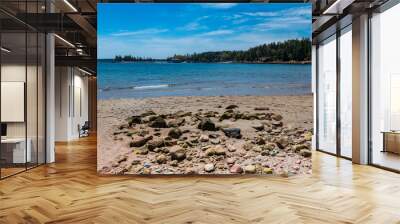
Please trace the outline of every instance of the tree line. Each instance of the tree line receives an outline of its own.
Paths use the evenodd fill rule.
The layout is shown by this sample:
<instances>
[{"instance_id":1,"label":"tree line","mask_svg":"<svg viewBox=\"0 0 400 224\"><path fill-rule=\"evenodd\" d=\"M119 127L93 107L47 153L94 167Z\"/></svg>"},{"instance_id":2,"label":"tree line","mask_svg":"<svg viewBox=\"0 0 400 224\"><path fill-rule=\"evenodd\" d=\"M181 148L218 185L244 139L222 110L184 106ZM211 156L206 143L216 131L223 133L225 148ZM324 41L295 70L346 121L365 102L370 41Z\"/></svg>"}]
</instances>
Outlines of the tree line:
<instances>
[{"instance_id":1,"label":"tree line","mask_svg":"<svg viewBox=\"0 0 400 224\"><path fill-rule=\"evenodd\" d=\"M307 37L302 39L294 39L281 42L274 42L257 46L243 51L221 51L197 53L182 55L175 55L166 59L168 62L203 62L207 63L214 62L228 62L251 63L266 63L293 62L295 63L300 62L302 63L311 61L311 41ZM116 56L114 61L155 61L156 59L127 56Z\"/></svg>"}]
</instances>

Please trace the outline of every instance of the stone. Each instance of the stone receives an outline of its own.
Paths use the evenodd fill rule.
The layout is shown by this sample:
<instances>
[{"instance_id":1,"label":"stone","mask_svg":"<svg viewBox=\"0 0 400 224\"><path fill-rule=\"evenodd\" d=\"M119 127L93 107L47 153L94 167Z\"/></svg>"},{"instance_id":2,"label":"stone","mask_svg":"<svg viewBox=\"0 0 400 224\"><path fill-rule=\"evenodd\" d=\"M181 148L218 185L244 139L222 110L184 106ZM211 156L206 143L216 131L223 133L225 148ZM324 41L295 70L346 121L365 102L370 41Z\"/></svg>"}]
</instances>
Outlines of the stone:
<instances>
[{"instance_id":1,"label":"stone","mask_svg":"<svg viewBox=\"0 0 400 224\"><path fill-rule=\"evenodd\" d=\"M226 153L226 152L223 146L219 145L211 147L207 149L206 149L205 153L207 156L220 155L225 155Z\"/></svg>"},{"instance_id":2,"label":"stone","mask_svg":"<svg viewBox=\"0 0 400 224\"><path fill-rule=\"evenodd\" d=\"M143 175L150 175L151 173L151 169L149 168L144 168L142 172Z\"/></svg>"},{"instance_id":3,"label":"stone","mask_svg":"<svg viewBox=\"0 0 400 224\"><path fill-rule=\"evenodd\" d=\"M243 172L243 170L241 166L237 164L235 164L229 169L230 173L232 173L239 174Z\"/></svg>"},{"instance_id":4,"label":"stone","mask_svg":"<svg viewBox=\"0 0 400 224\"><path fill-rule=\"evenodd\" d=\"M149 124L150 127L157 128L166 128L168 127L166 122L165 119L160 116L159 116Z\"/></svg>"},{"instance_id":5,"label":"stone","mask_svg":"<svg viewBox=\"0 0 400 224\"><path fill-rule=\"evenodd\" d=\"M272 121L271 124L275 127L282 127L283 125L282 121Z\"/></svg>"},{"instance_id":6,"label":"stone","mask_svg":"<svg viewBox=\"0 0 400 224\"><path fill-rule=\"evenodd\" d=\"M312 133L310 132L306 132L304 135L304 139L307 141L311 141L312 139Z\"/></svg>"},{"instance_id":7,"label":"stone","mask_svg":"<svg viewBox=\"0 0 400 224\"><path fill-rule=\"evenodd\" d=\"M208 118L203 118L198 125L198 128L204 131L215 131L216 129L214 122L210 121L212 120Z\"/></svg>"},{"instance_id":8,"label":"stone","mask_svg":"<svg viewBox=\"0 0 400 224\"><path fill-rule=\"evenodd\" d=\"M312 154L311 150L307 149L303 149L301 150L300 151L300 155L304 157L311 157L312 155Z\"/></svg>"},{"instance_id":9,"label":"stone","mask_svg":"<svg viewBox=\"0 0 400 224\"><path fill-rule=\"evenodd\" d=\"M292 146L292 150L295 152L298 152L303 149L308 149L308 147L306 145L302 144L298 145L296 145Z\"/></svg>"},{"instance_id":10,"label":"stone","mask_svg":"<svg viewBox=\"0 0 400 224\"><path fill-rule=\"evenodd\" d=\"M201 135L199 139L200 142L208 142L209 141L209 137L206 135Z\"/></svg>"},{"instance_id":11,"label":"stone","mask_svg":"<svg viewBox=\"0 0 400 224\"><path fill-rule=\"evenodd\" d=\"M260 123L255 125L252 126L252 128L256 129L254 130L260 131L264 130L264 125Z\"/></svg>"},{"instance_id":12,"label":"stone","mask_svg":"<svg viewBox=\"0 0 400 224\"><path fill-rule=\"evenodd\" d=\"M204 170L207 172L211 172L215 170L215 168L214 164L210 163L208 164L207 164L204 166Z\"/></svg>"},{"instance_id":13,"label":"stone","mask_svg":"<svg viewBox=\"0 0 400 224\"><path fill-rule=\"evenodd\" d=\"M253 144L249 143L250 142L246 142L243 146L243 148L245 151L249 151L253 149Z\"/></svg>"},{"instance_id":14,"label":"stone","mask_svg":"<svg viewBox=\"0 0 400 224\"><path fill-rule=\"evenodd\" d=\"M256 173L256 166L252 165L246 165L244 169L245 173L249 173L252 174Z\"/></svg>"},{"instance_id":15,"label":"stone","mask_svg":"<svg viewBox=\"0 0 400 224\"><path fill-rule=\"evenodd\" d=\"M170 157L171 155L171 160L175 160L180 161L184 160L186 157L186 151L181 147L176 145L172 147L169 151Z\"/></svg>"},{"instance_id":16,"label":"stone","mask_svg":"<svg viewBox=\"0 0 400 224\"><path fill-rule=\"evenodd\" d=\"M234 164L236 160L235 158L229 158L226 160L227 164Z\"/></svg>"},{"instance_id":17,"label":"stone","mask_svg":"<svg viewBox=\"0 0 400 224\"><path fill-rule=\"evenodd\" d=\"M273 174L273 169L271 168L264 168L263 171L264 174Z\"/></svg>"},{"instance_id":18,"label":"stone","mask_svg":"<svg viewBox=\"0 0 400 224\"><path fill-rule=\"evenodd\" d=\"M157 148L163 147L165 144L164 145L164 140L160 138L156 138L158 139L154 139L147 142L147 147L149 150L153 150Z\"/></svg>"},{"instance_id":19,"label":"stone","mask_svg":"<svg viewBox=\"0 0 400 224\"><path fill-rule=\"evenodd\" d=\"M257 111L262 111L269 110L269 108L267 107L257 107L253 109Z\"/></svg>"},{"instance_id":20,"label":"stone","mask_svg":"<svg viewBox=\"0 0 400 224\"><path fill-rule=\"evenodd\" d=\"M235 152L237 150L235 146L231 145L227 145L227 148L229 152Z\"/></svg>"},{"instance_id":21,"label":"stone","mask_svg":"<svg viewBox=\"0 0 400 224\"><path fill-rule=\"evenodd\" d=\"M280 115L278 114L275 114L271 115L271 118L276 121L280 121L284 118Z\"/></svg>"},{"instance_id":22,"label":"stone","mask_svg":"<svg viewBox=\"0 0 400 224\"><path fill-rule=\"evenodd\" d=\"M179 119L169 121L168 123L168 127L177 127L181 126L185 124L185 119L183 118L177 118Z\"/></svg>"},{"instance_id":23,"label":"stone","mask_svg":"<svg viewBox=\"0 0 400 224\"><path fill-rule=\"evenodd\" d=\"M236 105L230 105L225 108L226 109L228 110L238 108L238 106Z\"/></svg>"},{"instance_id":24,"label":"stone","mask_svg":"<svg viewBox=\"0 0 400 224\"><path fill-rule=\"evenodd\" d=\"M220 142L220 140L218 139L212 139L210 142L215 145L219 144Z\"/></svg>"},{"instance_id":25,"label":"stone","mask_svg":"<svg viewBox=\"0 0 400 224\"><path fill-rule=\"evenodd\" d=\"M239 128L223 128L222 131L224 132L227 137L240 139L242 137L241 133L241 129Z\"/></svg>"},{"instance_id":26,"label":"stone","mask_svg":"<svg viewBox=\"0 0 400 224\"><path fill-rule=\"evenodd\" d=\"M154 111L150 110L148 111L147 111L141 114L140 116L143 117L151 116L152 115L156 115L156 113Z\"/></svg>"},{"instance_id":27,"label":"stone","mask_svg":"<svg viewBox=\"0 0 400 224\"><path fill-rule=\"evenodd\" d=\"M176 160L174 160L170 162L170 165L175 167L178 166L178 161Z\"/></svg>"},{"instance_id":28,"label":"stone","mask_svg":"<svg viewBox=\"0 0 400 224\"><path fill-rule=\"evenodd\" d=\"M132 116L128 118L128 122L129 126L133 126L135 124L140 124L142 123L142 119L141 116Z\"/></svg>"},{"instance_id":29,"label":"stone","mask_svg":"<svg viewBox=\"0 0 400 224\"><path fill-rule=\"evenodd\" d=\"M266 143L264 139L265 138L259 137L258 137L253 141L258 145L264 145Z\"/></svg>"},{"instance_id":30,"label":"stone","mask_svg":"<svg viewBox=\"0 0 400 224\"><path fill-rule=\"evenodd\" d=\"M174 128L172 129L168 132L168 136L175 139L178 139L182 134L181 130L178 128Z\"/></svg>"},{"instance_id":31,"label":"stone","mask_svg":"<svg viewBox=\"0 0 400 224\"><path fill-rule=\"evenodd\" d=\"M220 116L219 120L221 121L229 119L233 117L233 113L229 112L225 111L227 112L225 112Z\"/></svg>"},{"instance_id":32,"label":"stone","mask_svg":"<svg viewBox=\"0 0 400 224\"><path fill-rule=\"evenodd\" d=\"M153 138L152 136L145 137L139 136L135 136L131 142L130 145L130 147L139 147L144 146L147 142Z\"/></svg>"},{"instance_id":33,"label":"stone","mask_svg":"<svg viewBox=\"0 0 400 224\"><path fill-rule=\"evenodd\" d=\"M163 154L159 155L158 155L156 159L157 163L162 164L166 163L167 159L167 157Z\"/></svg>"},{"instance_id":34,"label":"stone","mask_svg":"<svg viewBox=\"0 0 400 224\"><path fill-rule=\"evenodd\" d=\"M279 148L282 149L286 148L289 144L288 138L286 137L281 137L277 139L275 143L276 143Z\"/></svg>"},{"instance_id":35,"label":"stone","mask_svg":"<svg viewBox=\"0 0 400 224\"><path fill-rule=\"evenodd\" d=\"M145 162L143 166L146 168L150 168L151 166L151 164L147 162Z\"/></svg>"}]
</instances>

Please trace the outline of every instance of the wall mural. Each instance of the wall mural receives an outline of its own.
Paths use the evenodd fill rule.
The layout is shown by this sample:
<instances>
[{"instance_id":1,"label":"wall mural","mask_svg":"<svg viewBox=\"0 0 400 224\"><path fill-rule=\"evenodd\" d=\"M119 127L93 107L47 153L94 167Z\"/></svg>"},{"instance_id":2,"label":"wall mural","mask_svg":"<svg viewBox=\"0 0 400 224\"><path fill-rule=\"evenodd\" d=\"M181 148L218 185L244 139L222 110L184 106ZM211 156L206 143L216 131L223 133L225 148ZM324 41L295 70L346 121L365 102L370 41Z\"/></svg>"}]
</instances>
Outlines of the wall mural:
<instances>
[{"instance_id":1,"label":"wall mural","mask_svg":"<svg viewBox=\"0 0 400 224\"><path fill-rule=\"evenodd\" d=\"M143 175L166 174L258 174L286 176L311 173L311 152L313 108L313 97L311 91L311 4L278 4L222 3L210 4L200 3L194 4L181 3L177 4L98 4L98 126L98 174L138 174Z\"/></svg>"}]
</instances>

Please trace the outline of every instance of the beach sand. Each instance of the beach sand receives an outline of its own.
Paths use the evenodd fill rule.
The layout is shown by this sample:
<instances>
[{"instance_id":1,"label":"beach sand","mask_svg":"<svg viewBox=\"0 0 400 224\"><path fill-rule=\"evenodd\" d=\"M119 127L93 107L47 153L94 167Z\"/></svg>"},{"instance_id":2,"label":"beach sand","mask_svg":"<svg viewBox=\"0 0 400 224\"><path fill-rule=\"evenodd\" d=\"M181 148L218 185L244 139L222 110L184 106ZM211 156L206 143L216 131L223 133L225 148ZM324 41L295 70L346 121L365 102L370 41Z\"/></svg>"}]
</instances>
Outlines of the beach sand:
<instances>
[{"instance_id":1,"label":"beach sand","mask_svg":"<svg viewBox=\"0 0 400 224\"><path fill-rule=\"evenodd\" d=\"M103 174L229 174L248 173L286 175L311 173L311 139L313 123L313 100L312 95L301 95L297 96L247 96L167 97L136 99L98 100L98 173ZM238 134L237 129L223 129L226 128L240 128L240 136L233 136ZM210 126L211 122L216 126L215 130ZM127 119L133 116L130 120L130 126ZM202 121L204 126L198 126ZM232 109L226 109L231 105Z\"/></svg>"}]
</instances>

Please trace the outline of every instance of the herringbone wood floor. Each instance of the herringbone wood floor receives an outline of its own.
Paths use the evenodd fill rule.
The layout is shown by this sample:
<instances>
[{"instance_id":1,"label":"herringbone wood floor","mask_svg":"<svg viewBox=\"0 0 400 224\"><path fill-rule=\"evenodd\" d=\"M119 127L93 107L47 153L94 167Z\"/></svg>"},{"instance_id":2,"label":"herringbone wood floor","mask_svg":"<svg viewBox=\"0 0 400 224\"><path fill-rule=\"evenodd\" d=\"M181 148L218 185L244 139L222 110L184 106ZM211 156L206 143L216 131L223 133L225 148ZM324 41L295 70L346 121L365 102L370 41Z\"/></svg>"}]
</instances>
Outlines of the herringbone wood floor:
<instances>
[{"instance_id":1,"label":"herringbone wood floor","mask_svg":"<svg viewBox=\"0 0 400 224\"><path fill-rule=\"evenodd\" d=\"M353 165L348 161L317 152L313 156L313 177L298 176L289 178L277 177L158 177L154 178L144 177L99 177L96 173L96 139L92 137L80 141L57 145L57 162L51 165L43 166L19 175L0 181L0 223L172 223L344 223L400 223L400 175L366 166Z\"/></svg>"}]
</instances>

